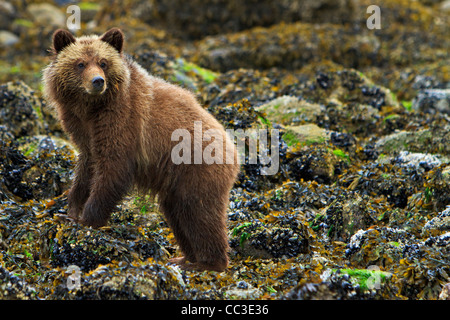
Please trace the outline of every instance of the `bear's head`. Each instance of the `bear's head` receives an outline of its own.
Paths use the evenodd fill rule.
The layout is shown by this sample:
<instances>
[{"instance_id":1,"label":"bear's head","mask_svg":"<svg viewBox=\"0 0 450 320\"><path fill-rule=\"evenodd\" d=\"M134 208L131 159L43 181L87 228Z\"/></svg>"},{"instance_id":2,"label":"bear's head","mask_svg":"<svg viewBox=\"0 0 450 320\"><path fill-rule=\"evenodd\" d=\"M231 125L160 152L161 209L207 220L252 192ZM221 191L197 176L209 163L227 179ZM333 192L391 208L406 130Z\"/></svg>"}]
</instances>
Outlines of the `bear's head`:
<instances>
[{"instance_id":1,"label":"bear's head","mask_svg":"<svg viewBox=\"0 0 450 320\"><path fill-rule=\"evenodd\" d=\"M117 28L113 28L100 36L84 36L76 39L69 31L61 29L57 30L53 35L53 46L54 60L51 66L51 73L63 94L74 94L74 93L92 96L101 96L108 90L114 90L129 77L129 72L122 57L122 51L124 40L123 32Z\"/></svg>"}]
</instances>

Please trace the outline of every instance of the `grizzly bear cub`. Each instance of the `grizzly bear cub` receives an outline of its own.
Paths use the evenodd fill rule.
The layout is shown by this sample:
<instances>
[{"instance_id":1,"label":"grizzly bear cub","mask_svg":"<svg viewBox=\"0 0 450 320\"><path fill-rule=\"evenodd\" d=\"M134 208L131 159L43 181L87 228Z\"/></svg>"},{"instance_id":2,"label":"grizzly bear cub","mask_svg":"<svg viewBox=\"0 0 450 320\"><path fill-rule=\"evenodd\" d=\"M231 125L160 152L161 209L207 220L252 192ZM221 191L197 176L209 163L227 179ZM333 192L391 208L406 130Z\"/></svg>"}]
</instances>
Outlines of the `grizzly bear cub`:
<instances>
[{"instance_id":1,"label":"grizzly bear cub","mask_svg":"<svg viewBox=\"0 0 450 320\"><path fill-rule=\"evenodd\" d=\"M157 194L160 206L184 256L170 260L185 269L224 271L228 265L228 239L226 225L226 211L229 200L229 193L238 173L235 147L217 120L202 108L191 93L182 88L150 75L138 64L122 52L125 37L120 29L112 28L101 36L84 36L76 38L67 30L57 30L53 36L53 58L43 73L44 93L47 101L56 108L60 122L79 150L79 154L73 184L68 195L68 218L87 226L100 227L105 225L115 207L134 185L141 191ZM201 123L201 134L211 129L221 134L220 147L214 149L214 159L225 157L225 151L233 150L232 161L188 161L181 163L172 160L173 148L179 143L173 140L172 135L177 129L192 136ZM211 137L190 140L192 148L200 148L200 154L211 142ZM183 158L194 157L183 153Z\"/></svg>"}]
</instances>

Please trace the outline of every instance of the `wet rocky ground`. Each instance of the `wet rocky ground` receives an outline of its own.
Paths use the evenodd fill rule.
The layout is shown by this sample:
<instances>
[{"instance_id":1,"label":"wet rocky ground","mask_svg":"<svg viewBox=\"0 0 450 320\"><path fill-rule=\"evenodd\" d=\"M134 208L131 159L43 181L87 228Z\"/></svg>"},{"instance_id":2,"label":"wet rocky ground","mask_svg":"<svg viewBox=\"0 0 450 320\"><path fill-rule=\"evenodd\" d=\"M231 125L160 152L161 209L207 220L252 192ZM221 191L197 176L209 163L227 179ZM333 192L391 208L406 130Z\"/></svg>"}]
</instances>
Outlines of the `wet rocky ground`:
<instances>
[{"instance_id":1,"label":"wet rocky ground","mask_svg":"<svg viewBox=\"0 0 450 320\"><path fill-rule=\"evenodd\" d=\"M366 28L367 8L374 1L259 1L189 1L127 1L78 2L82 14L81 28L75 34L102 33L111 26L121 26L127 37L126 51L151 73L192 90L204 106L228 129L267 129L279 152L279 169L275 175L264 175L264 163L250 164L248 158L231 193L228 214L231 265L226 272L189 272L168 263L168 258L178 254L175 239L153 199L131 192L113 214L108 227L96 229L71 224L59 219L67 210L67 191L70 186L77 153L55 119L54 113L42 99L41 70L48 62L51 32L65 25L67 0L35 5L29 1L0 1L0 176L0 299L450 299L450 154L449 1L376 1L381 10L381 29Z\"/></svg>"}]
</instances>

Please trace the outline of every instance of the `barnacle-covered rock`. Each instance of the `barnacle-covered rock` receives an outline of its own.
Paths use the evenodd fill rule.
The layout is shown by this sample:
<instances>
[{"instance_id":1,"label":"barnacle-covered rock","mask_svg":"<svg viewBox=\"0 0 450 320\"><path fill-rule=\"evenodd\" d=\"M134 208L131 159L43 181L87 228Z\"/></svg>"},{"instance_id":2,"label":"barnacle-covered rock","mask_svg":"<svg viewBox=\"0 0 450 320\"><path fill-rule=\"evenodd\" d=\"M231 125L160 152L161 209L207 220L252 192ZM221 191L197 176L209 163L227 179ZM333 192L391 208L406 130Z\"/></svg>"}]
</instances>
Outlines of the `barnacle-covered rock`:
<instances>
[{"instance_id":1,"label":"barnacle-covered rock","mask_svg":"<svg viewBox=\"0 0 450 320\"><path fill-rule=\"evenodd\" d=\"M333 152L326 148L319 146L312 146L309 148L301 149L292 153L290 156L291 158L289 162L290 175L291 179L298 181L303 180L313 180L322 183L331 183L335 177L335 167L338 162L338 160ZM320 137L317 139L325 139Z\"/></svg>"},{"instance_id":2,"label":"barnacle-covered rock","mask_svg":"<svg viewBox=\"0 0 450 320\"><path fill-rule=\"evenodd\" d=\"M157 0L150 3L142 1L130 12L135 16L151 25L165 29L178 36L190 38L200 38L207 35L234 32L256 26L266 26L284 21L286 22L300 20L315 22L332 22L338 23L351 21L355 8L353 0L341 0L337 1L323 0L281 1L275 2L268 0L258 1L254 0L236 1L213 1L215 0L185 2L177 0L163 1ZM123 13L123 2L117 2L111 7L117 7L118 15Z\"/></svg>"},{"instance_id":3,"label":"barnacle-covered rock","mask_svg":"<svg viewBox=\"0 0 450 320\"><path fill-rule=\"evenodd\" d=\"M429 170L439 166L444 162L446 163L450 163L450 159L437 155L426 154L420 153L414 153L406 151L400 151L397 156L394 160L394 162L409 171L429 171Z\"/></svg>"},{"instance_id":4,"label":"barnacle-covered rock","mask_svg":"<svg viewBox=\"0 0 450 320\"><path fill-rule=\"evenodd\" d=\"M193 63L187 61L181 58L176 58L172 55L155 49L145 41L144 43L137 47L134 53L134 59L151 74L162 78L166 80L180 85L196 93L202 88L210 84L214 81L218 74L214 72L201 67Z\"/></svg>"},{"instance_id":5,"label":"barnacle-covered rock","mask_svg":"<svg viewBox=\"0 0 450 320\"><path fill-rule=\"evenodd\" d=\"M0 143L0 167L3 178L0 182L1 189L3 189L7 197L13 200L23 201L33 199L47 199L61 195L69 186L71 173L75 163L75 150L66 142L62 142L47 136L24 137L19 143L2 141Z\"/></svg>"},{"instance_id":6,"label":"barnacle-covered rock","mask_svg":"<svg viewBox=\"0 0 450 320\"><path fill-rule=\"evenodd\" d=\"M150 299L185 299L189 298L189 292L185 292L185 285L178 267L167 266L149 259L140 263L130 263L114 261L104 265L100 265L96 268L88 272L79 272L79 285L69 289L66 284L64 272L57 276L55 280L56 287L53 294L49 297L50 299L63 297L68 300L89 299L115 300L118 299L137 300Z\"/></svg>"},{"instance_id":7,"label":"barnacle-covered rock","mask_svg":"<svg viewBox=\"0 0 450 320\"><path fill-rule=\"evenodd\" d=\"M369 300L382 299L393 294L390 280L391 274L377 270L357 269L344 269L332 270L328 269L321 275L321 282L317 283L310 282L299 284L286 294L285 298L289 300Z\"/></svg>"},{"instance_id":8,"label":"barnacle-covered rock","mask_svg":"<svg viewBox=\"0 0 450 320\"><path fill-rule=\"evenodd\" d=\"M0 125L4 125L16 138L40 134L45 132L45 127L43 122L42 109L43 104L40 98L36 96L33 90L24 83L20 81L15 82L9 82L0 86Z\"/></svg>"},{"instance_id":9,"label":"barnacle-covered rock","mask_svg":"<svg viewBox=\"0 0 450 320\"><path fill-rule=\"evenodd\" d=\"M243 99L235 103L218 106L210 106L207 110L211 113L223 124L226 129L231 129L236 130L241 129L245 130L246 129L256 128L260 123L259 121L262 117L263 114L257 111L247 99Z\"/></svg>"},{"instance_id":10,"label":"barnacle-covered rock","mask_svg":"<svg viewBox=\"0 0 450 320\"><path fill-rule=\"evenodd\" d=\"M429 113L434 113L438 112L450 114L450 89L427 89L419 92L417 96L413 101L412 108L418 111Z\"/></svg>"},{"instance_id":11,"label":"barnacle-covered rock","mask_svg":"<svg viewBox=\"0 0 450 320\"><path fill-rule=\"evenodd\" d=\"M345 256L349 259L352 266L362 268L366 268L372 265L379 266L387 265L392 266L398 264L403 256L403 248L414 240L414 236L401 229L390 228L382 227L384 228L362 229L357 231L350 239L345 252Z\"/></svg>"},{"instance_id":12,"label":"barnacle-covered rock","mask_svg":"<svg viewBox=\"0 0 450 320\"><path fill-rule=\"evenodd\" d=\"M450 149L449 145L450 137L450 125L447 124L445 127L436 127L428 129L422 129L415 131L409 131L403 130L380 138L377 142L375 147L381 152L386 153L391 153L397 151L424 152L431 153L439 153L443 155L450 155Z\"/></svg>"},{"instance_id":13,"label":"barnacle-covered rock","mask_svg":"<svg viewBox=\"0 0 450 320\"><path fill-rule=\"evenodd\" d=\"M371 207L367 197L361 197L356 194L349 194L348 197L342 196L337 197L330 205L317 214L314 220L314 226L317 226L317 229L322 229L331 240L348 241L354 233L361 229L365 229L377 222L377 211Z\"/></svg>"},{"instance_id":14,"label":"barnacle-covered rock","mask_svg":"<svg viewBox=\"0 0 450 320\"><path fill-rule=\"evenodd\" d=\"M448 284L444 285L442 289L440 294L439 295L439 299L442 300L450 300L450 283L446 283Z\"/></svg>"},{"instance_id":15,"label":"barnacle-covered rock","mask_svg":"<svg viewBox=\"0 0 450 320\"><path fill-rule=\"evenodd\" d=\"M448 207L426 223L422 229L422 233L435 236L439 234L444 231L450 231L450 206L448 206Z\"/></svg>"},{"instance_id":16,"label":"barnacle-covered rock","mask_svg":"<svg viewBox=\"0 0 450 320\"><path fill-rule=\"evenodd\" d=\"M253 299L251 300L259 299L263 295L263 291L262 290L258 288L254 288L251 284L249 284L245 281L241 281L234 285L232 286L226 290L224 294L225 298L230 299Z\"/></svg>"},{"instance_id":17,"label":"barnacle-covered rock","mask_svg":"<svg viewBox=\"0 0 450 320\"><path fill-rule=\"evenodd\" d=\"M297 148L300 146L323 143L329 140L330 137L326 130L323 129L314 124L307 124L303 125L287 126L285 128L286 133L283 135L283 139L287 142L290 147Z\"/></svg>"},{"instance_id":18,"label":"barnacle-covered rock","mask_svg":"<svg viewBox=\"0 0 450 320\"><path fill-rule=\"evenodd\" d=\"M310 250L308 238L309 238L308 229L294 216L269 216L268 219L274 222L270 225L256 220L244 223L233 229L232 233L231 244L232 248L236 249L242 256L250 256L264 258L268 258L293 257L303 253L308 253Z\"/></svg>"},{"instance_id":19,"label":"barnacle-covered rock","mask_svg":"<svg viewBox=\"0 0 450 320\"><path fill-rule=\"evenodd\" d=\"M261 104L269 101L275 98L281 94L281 82L291 83L297 81L296 77L290 73L284 74L281 70L269 71L262 71L251 69L238 69L219 74L211 84L205 87L202 91L202 97L205 104L212 108L229 104L239 103L239 101L246 99L255 107Z\"/></svg>"},{"instance_id":20,"label":"barnacle-covered rock","mask_svg":"<svg viewBox=\"0 0 450 320\"><path fill-rule=\"evenodd\" d=\"M34 20L35 23L39 25L51 25L56 28L64 26L66 21L64 13L57 7L51 4L47 3L40 3L36 4L32 4L28 5L27 9L29 17Z\"/></svg>"},{"instance_id":21,"label":"barnacle-covered rock","mask_svg":"<svg viewBox=\"0 0 450 320\"><path fill-rule=\"evenodd\" d=\"M401 284L401 294L417 299L422 299L437 298L441 292L441 288L445 286L448 280L450 273L450 244L450 231L439 236L432 236L424 241L414 243L406 245L403 251L405 258L401 259L398 273L402 276L399 280Z\"/></svg>"},{"instance_id":22,"label":"barnacle-covered rock","mask_svg":"<svg viewBox=\"0 0 450 320\"><path fill-rule=\"evenodd\" d=\"M313 122L314 123L319 115L323 112L324 106L317 104L313 104L307 101L298 99L297 97L289 96L281 96L265 104L258 107L257 110L265 113L268 119L272 122L285 125L296 125Z\"/></svg>"},{"instance_id":23,"label":"barnacle-covered rock","mask_svg":"<svg viewBox=\"0 0 450 320\"><path fill-rule=\"evenodd\" d=\"M6 269L0 266L0 300L32 300L36 299L36 290L22 279L12 274Z\"/></svg>"}]
</instances>

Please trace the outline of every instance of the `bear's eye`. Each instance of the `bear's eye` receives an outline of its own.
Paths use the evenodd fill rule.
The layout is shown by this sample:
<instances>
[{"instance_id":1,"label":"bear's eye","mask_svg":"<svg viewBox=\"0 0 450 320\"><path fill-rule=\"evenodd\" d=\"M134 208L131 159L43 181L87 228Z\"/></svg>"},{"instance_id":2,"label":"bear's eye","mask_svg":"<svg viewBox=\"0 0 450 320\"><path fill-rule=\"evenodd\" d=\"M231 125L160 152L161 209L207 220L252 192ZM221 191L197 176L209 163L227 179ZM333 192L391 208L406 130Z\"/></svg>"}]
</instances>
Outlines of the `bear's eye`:
<instances>
[{"instance_id":1,"label":"bear's eye","mask_svg":"<svg viewBox=\"0 0 450 320\"><path fill-rule=\"evenodd\" d=\"M83 69L85 67L84 63L80 63L77 65L79 69Z\"/></svg>"},{"instance_id":2,"label":"bear's eye","mask_svg":"<svg viewBox=\"0 0 450 320\"><path fill-rule=\"evenodd\" d=\"M105 62L101 62L100 65L101 68L104 69L108 66L107 65Z\"/></svg>"}]
</instances>

